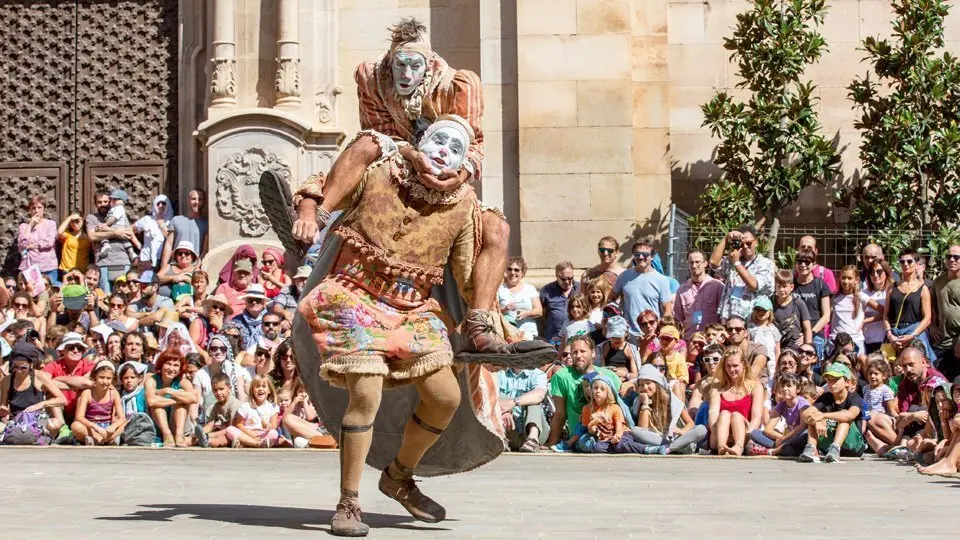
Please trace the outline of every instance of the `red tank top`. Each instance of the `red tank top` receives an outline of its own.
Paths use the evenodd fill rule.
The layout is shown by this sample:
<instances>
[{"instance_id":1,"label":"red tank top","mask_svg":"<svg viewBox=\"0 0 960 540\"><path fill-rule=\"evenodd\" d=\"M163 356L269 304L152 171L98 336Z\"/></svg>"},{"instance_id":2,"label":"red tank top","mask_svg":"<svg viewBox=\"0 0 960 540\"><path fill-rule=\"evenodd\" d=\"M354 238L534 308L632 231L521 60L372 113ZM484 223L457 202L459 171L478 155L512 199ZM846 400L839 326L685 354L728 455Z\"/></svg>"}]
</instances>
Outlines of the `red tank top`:
<instances>
[{"instance_id":1,"label":"red tank top","mask_svg":"<svg viewBox=\"0 0 960 540\"><path fill-rule=\"evenodd\" d=\"M720 411L728 411L732 413L737 412L741 414L745 419L749 420L752 406L752 394L748 394L739 400L731 401L725 399L721 393L720 398Z\"/></svg>"}]
</instances>

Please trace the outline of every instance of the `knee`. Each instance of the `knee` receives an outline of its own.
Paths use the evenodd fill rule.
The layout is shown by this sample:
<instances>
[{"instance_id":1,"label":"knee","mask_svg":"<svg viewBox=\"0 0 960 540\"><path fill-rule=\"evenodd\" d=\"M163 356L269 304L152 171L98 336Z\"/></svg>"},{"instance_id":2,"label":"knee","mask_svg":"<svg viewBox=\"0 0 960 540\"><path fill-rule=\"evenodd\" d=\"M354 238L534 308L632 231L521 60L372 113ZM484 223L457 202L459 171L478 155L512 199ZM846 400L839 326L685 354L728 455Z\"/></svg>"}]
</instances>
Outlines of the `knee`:
<instances>
[{"instance_id":1,"label":"knee","mask_svg":"<svg viewBox=\"0 0 960 540\"><path fill-rule=\"evenodd\" d=\"M461 397L459 386L448 388L432 396L427 403L430 407L442 412L452 415L460 405ZM522 432L522 427L517 430Z\"/></svg>"},{"instance_id":2,"label":"knee","mask_svg":"<svg viewBox=\"0 0 960 540\"><path fill-rule=\"evenodd\" d=\"M807 407L801 414L801 421L809 425L815 423L813 419L815 414L813 414L816 409L812 407Z\"/></svg>"},{"instance_id":3,"label":"knee","mask_svg":"<svg viewBox=\"0 0 960 540\"><path fill-rule=\"evenodd\" d=\"M508 246L510 233L510 226L504 219L494 212L483 212L481 220L483 227L483 243L489 247L501 247L505 249Z\"/></svg>"},{"instance_id":4,"label":"knee","mask_svg":"<svg viewBox=\"0 0 960 540\"><path fill-rule=\"evenodd\" d=\"M380 155L380 145L376 138L372 135L366 134L361 137L348 147L357 158L366 162L374 162Z\"/></svg>"},{"instance_id":5,"label":"knee","mask_svg":"<svg viewBox=\"0 0 960 540\"><path fill-rule=\"evenodd\" d=\"M718 419L722 419L728 421L730 420L731 416L731 415L730 411L724 410L720 412L718 418Z\"/></svg>"}]
</instances>

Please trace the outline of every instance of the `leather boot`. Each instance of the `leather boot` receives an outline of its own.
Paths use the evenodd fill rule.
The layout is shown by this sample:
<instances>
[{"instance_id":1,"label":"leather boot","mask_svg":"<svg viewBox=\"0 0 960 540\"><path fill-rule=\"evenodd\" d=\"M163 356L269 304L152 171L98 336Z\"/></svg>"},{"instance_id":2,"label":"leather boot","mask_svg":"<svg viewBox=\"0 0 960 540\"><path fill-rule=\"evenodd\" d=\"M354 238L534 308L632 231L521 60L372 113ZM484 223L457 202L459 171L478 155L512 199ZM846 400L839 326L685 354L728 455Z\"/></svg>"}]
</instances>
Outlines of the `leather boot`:
<instances>
[{"instance_id":1,"label":"leather boot","mask_svg":"<svg viewBox=\"0 0 960 540\"><path fill-rule=\"evenodd\" d=\"M396 480L387 473L389 467L381 473L378 487L383 494L397 501L417 520L429 523L436 523L442 521L445 517L446 513L443 507L421 492L413 479L409 477Z\"/></svg>"},{"instance_id":2,"label":"leather boot","mask_svg":"<svg viewBox=\"0 0 960 540\"><path fill-rule=\"evenodd\" d=\"M369 527L362 522L363 516L358 499L351 497L342 497L337 506L331 522L331 533L336 536L349 537L366 537L369 531Z\"/></svg>"},{"instance_id":3,"label":"leather boot","mask_svg":"<svg viewBox=\"0 0 960 540\"><path fill-rule=\"evenodd\" d=\"M545 341L522 341L508 344L496 331L494 314L488 311L474 309L469 311L463 329L464 344L457 357L458 361L473 363L485 363L519 369L535 369L556 359L556 349Z\"/></svg>"}]
</instances>

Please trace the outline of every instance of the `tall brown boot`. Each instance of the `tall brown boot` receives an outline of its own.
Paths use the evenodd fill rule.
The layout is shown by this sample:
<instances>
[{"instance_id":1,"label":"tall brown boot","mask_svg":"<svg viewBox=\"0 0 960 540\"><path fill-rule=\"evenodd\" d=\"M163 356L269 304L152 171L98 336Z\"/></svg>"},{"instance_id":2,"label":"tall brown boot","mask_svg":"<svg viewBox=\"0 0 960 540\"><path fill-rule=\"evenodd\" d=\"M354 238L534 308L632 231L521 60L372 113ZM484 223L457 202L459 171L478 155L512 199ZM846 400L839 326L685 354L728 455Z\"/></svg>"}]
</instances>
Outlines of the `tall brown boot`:
<instances>
[{"instance_id":1,"label":"tall brown boot","mask_svg":"<svg viewBox=\"0 0 960 540\"><path fill-rule=\"evenodd\" d=\"M461 350L457 355L457 360L472 363L486 363L519 369L535 369L556 359L556 349L547 342L534 340L508 343L496 332L494 314L486 310L471 309L464 324L463 336L465 341Z\"/></svg>"}]
</instances>

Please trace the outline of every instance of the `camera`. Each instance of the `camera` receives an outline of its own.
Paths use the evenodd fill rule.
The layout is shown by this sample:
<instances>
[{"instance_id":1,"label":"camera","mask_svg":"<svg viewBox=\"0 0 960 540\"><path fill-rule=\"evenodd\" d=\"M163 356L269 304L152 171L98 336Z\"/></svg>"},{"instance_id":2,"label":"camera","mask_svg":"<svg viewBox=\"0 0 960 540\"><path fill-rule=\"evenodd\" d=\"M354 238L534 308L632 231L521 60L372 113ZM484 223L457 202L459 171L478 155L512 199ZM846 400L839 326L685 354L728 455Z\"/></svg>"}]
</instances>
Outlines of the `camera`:
<instances>
[{"instance_id":1,"label":"camera","mask_svg":"<svg viewBox=\"0 0 960 540\"><path fill-rule=\"evenodd\" d=\"M731 250L738 250L742 248L742 242L740 238L734 238L729 242Z\"/></svg>"}]
</instances>

